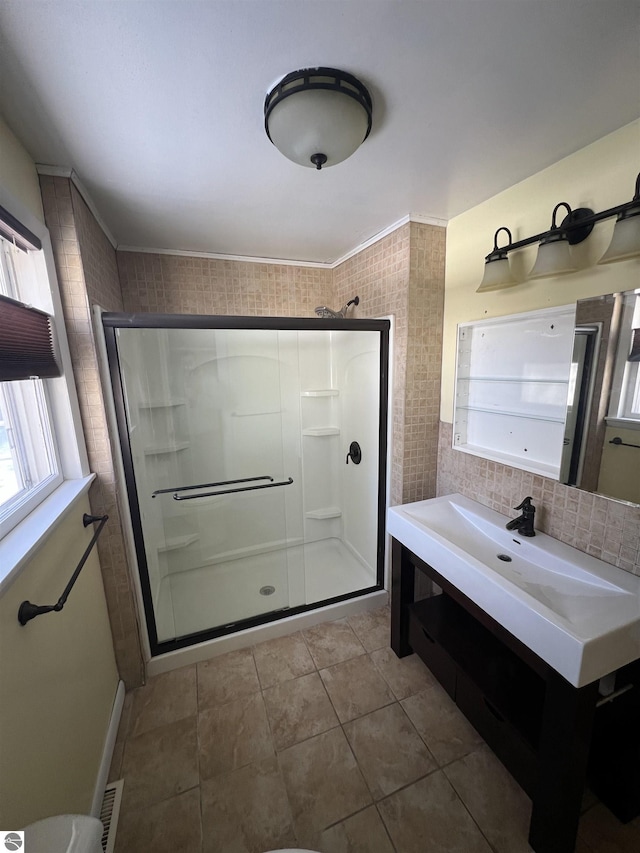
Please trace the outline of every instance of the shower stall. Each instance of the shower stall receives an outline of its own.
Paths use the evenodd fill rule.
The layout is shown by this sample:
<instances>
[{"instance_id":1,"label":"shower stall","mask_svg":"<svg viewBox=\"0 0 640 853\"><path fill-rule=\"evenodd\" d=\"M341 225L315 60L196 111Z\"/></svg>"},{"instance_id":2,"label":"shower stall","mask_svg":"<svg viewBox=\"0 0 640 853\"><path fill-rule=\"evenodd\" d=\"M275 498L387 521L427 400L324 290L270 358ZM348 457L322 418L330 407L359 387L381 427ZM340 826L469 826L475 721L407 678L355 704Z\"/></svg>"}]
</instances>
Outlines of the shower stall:
<instances>
[{"instance_id":1,"label":"shower stall","mask_svg":"<svg viewBox=\"0 0 640 853\"><path fill-rule=\"evenodd\" d=\"M103 313L102 318L142 596L152 656L384 588L384 568L389 320L263 318Z\"/></svg>"}]
</instances>

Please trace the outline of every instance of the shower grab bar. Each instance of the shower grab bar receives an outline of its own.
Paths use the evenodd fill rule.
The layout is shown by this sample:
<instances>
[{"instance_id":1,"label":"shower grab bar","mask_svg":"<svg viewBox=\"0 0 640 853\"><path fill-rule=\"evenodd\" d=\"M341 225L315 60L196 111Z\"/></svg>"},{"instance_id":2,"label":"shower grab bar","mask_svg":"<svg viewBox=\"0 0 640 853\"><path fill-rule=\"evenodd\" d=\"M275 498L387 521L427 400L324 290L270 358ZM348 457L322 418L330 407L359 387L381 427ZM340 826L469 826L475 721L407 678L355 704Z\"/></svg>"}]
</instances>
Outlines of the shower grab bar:
<instances>
[{"instance_id":1,"label":"shower grab bar","mask_svg":"<svg viewBox=\"0 0 640 853\"><path fill-rule=\"evenodd\" d=\"M213 487L228 485L239 483L267 480L273 482L274 478L268 475L260 476L247 478L201 484L167 488L154 491L151 496L153 498L160 494L178 492Z\"/></svg>"},{"instance_id":2,"label":"shower grab bar","mask_svg":"<svg viewBox=\"0 0 640 853\"><path fill-rule=\"evenodd\" d=\"M272 482L260 485L248 486L237 488L217 491L194 495L187 495L181 496L177 493L172 496L174 500L179 501L195 499L235 493L286 486L293 483L293 480L290 476L287 480L278 482ZM249 478L252 479L259 479L257 478ZM271 480L274 478L267 478Z\"/></svg>"},{"instance_id":3,"label":"shower grab bar","mask_svg":"<svg viewBox=\"0 0 640 853\"><path fill-rule=\"evenodd\" d=\"M84 513L82 521L85 528L96 521L100 522L91 539L72 576L59 599L55 605L36 605L26 600L21 603L18 613L18 620L22 626L35 617L52 611L57 612L62 610L73 587L91 551L108 519L108 515L94 516Z\"/></svg>"}]
</instances>

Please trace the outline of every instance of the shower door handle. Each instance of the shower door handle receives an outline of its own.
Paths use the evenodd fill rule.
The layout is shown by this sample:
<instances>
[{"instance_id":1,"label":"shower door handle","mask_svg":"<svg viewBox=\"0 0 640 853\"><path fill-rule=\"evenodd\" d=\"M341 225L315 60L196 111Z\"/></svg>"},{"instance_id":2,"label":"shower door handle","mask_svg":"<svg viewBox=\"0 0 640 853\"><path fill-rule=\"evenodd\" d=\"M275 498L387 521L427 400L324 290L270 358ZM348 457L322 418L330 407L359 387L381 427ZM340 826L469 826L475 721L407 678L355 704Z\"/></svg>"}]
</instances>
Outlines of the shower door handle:
<instances>
[{"instance_id":1,"label":"shower door handle","mask_svg":"<svg viewBox=\"0 0 640 853\"><path fill-rule=\"evenodd\" d=\"M274 478L268 475L254 477L207 483L184 486L171 487L154 491L151 496L153 498L161 494L193 490L203 488L211 488L219 486L258 481L267 480L273 483Z\"/></svg>"},{"instance_id":2,"label":"shower door handle","mask_svg":"<svg viewBox=\"0 0 640 853\"><path fill-rule=\"evenodd\" d=\"M276 482L270 482L265 484L249 486L204 493L195 495L185 495L181 496L177 493L173 494L173 499L177 501L189 500L228 494L272 488L293 484L293 480L290 476L287 480ZM252 479L265 479L274 480L270 477L268 478L249 478ZM244 481L235 481L239 483Z\"/></svg>"},{"instance_id":3,"label":"shower door handle","mask_svg":"<svg viewBox=\"0 0 640 853\"><path fill-rule=\"evenodd\" d=\"M362 453L360 445L357 441L353 441L350 445L349 451L346 457L346 464L348 464L350 458L355 465L359 465L362 459Z\"/></svg>"}]
</instances>

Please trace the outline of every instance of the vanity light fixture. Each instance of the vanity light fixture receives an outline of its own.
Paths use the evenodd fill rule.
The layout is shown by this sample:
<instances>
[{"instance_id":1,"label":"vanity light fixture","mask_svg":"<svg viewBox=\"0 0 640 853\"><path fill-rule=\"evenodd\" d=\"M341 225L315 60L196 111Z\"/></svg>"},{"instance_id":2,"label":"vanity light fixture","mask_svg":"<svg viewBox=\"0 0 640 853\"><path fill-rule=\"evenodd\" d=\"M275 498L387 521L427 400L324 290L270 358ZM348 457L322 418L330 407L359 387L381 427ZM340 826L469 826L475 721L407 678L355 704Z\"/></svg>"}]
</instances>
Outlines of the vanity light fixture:
<instances>
[{"instance_id":1,"label":"vanity light fixture","mask_svg":"<svg viewBox=\"0 0 640 853\"><path fill-rule=\"evenodd\" d=\"M368 136L372 125L372 99L366 87L353 75L335 68L318 67L302 69L288 74L268 92L264 105L265 130L269 138L285 157L300 165L317 169L337 164L351 156Z\"/></svg>"},{"instance_id":2,"label":"vanity light fixture","mask_svg":"<svg viewBox=\"0 0 640 853\"><path fill-rule=\"evenodd\" d=\"M589 208L572 209L566 202L560 202L553 210L551 226L549 230L512 243L510 230L504 227L495 232L493 251L485 258L485 275L477 292L501 289L517 282L507 280L508 253L535 243L540 244L535 264L528 277L532 279L553 276L575 271L569 247L580 243L588 237L597 222L616 216L617 220L611 244L598 263L608 263L633 257L640 256L640 173L636 180L635 194L632 200L597 213ZM504 246L497 248L497 234L504 229L509 235L510 243ZM562 206L568 213L558 226L556 219L557 212ZM496 271L491 270L492 265L497 265ZM492 279L498 282L491 286Z\"/></svg>"}]
</instances>

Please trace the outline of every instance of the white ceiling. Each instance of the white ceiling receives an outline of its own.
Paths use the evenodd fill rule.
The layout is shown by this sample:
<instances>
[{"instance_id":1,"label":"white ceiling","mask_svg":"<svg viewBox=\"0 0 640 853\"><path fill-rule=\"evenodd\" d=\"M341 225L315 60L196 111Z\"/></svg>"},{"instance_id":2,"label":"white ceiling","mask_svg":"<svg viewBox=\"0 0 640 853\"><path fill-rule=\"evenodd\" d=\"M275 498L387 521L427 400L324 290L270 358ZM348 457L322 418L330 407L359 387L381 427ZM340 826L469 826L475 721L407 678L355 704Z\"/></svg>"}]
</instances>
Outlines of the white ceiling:
<instances>
[{"instance_id":1,"label":"white ceiling","mask_svg":"<svg viewBox=\"0 0 640 853\"><path fill-rule=\"evenodd\" d=\"M228 0L82 0L2 0L0 7L0 110L37 163L74 168L119 245L331 262L407 215L445 221L640 116L640 3L636 0ZM263 123L263 98L273 82L289 71L319 65L341 68L355 74L368 86L374 101L373 132L349 160L320 172L298 166L285 159L266 138Z\"/></svg>"}]
</instances>

